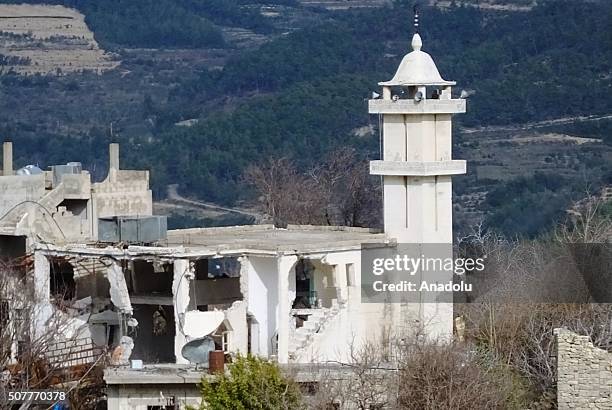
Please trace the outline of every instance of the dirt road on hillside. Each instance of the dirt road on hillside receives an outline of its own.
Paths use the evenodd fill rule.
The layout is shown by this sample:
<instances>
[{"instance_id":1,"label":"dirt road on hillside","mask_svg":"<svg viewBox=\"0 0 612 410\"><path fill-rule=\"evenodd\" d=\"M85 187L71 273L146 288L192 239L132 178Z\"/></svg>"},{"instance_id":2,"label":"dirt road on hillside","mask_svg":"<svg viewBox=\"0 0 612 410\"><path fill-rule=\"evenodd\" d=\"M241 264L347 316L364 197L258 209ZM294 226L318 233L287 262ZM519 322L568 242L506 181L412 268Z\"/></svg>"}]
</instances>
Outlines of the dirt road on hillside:
<instances>
[{"instance_id":1,"label":"dirt road on hillside","mask_svg":"<svg viewBox=\"0 0 612 410\"><path fill-rule=\"evenodd\" d=\"M167 188L167 194L168 200L177 203L182 203L188 205L207 209L222 212L234 213L254 218L258 220L262 219L262 215L254 211L246 210L238 208L231 208L185 198L178 193L178 184L170 184Z\"/></svg>"}]
</instances>

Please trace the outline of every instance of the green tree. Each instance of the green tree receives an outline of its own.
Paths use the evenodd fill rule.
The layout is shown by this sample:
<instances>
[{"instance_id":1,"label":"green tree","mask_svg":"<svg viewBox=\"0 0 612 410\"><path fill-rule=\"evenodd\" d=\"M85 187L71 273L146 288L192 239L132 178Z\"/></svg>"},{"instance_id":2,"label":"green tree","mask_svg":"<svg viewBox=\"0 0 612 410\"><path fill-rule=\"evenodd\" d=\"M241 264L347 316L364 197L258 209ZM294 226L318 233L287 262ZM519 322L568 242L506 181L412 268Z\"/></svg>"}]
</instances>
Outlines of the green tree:
<instances>
[{"instance_id":1,"label":"green tree","mask_svg":"<svg viewBox=\"0 0 612 410\"><path fill-rule=\"evenodd\" d=\"M201 384L202 404L199 410L224 410L228 409L241 410L261 409L266 410L291 410L304 408L300 391L295 383L284 375L276 364L253 356L239 356L228 367L228 372L211 381L204 377Z\"/></svg>"}]
</instances>

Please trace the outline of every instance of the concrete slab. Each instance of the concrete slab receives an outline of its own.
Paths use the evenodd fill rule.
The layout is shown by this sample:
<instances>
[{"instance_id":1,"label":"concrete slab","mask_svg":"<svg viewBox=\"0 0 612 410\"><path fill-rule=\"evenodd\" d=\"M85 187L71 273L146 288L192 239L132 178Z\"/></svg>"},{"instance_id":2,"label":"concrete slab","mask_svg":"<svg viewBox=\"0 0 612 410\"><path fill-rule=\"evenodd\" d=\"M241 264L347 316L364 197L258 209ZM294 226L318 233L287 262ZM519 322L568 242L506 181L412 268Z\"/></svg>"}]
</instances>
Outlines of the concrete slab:
<instances>
[{"instance_id":1,"label":"concrete slab","mask_svg":"<svg viewBox=\"0 0 612 410\"><path fill-rule=\"evenodd\" d=\"M276 228L271 225L250 225L243 226L216 228L205 228L174 230L168 231L168 246L172 247L183 246L187 252L210 251L216 250L220 253L242 250L248 253L267 252L288 254L360 249L362 243L383 245L390 242L386 235L373 229L330 226L317 226L289 225L286 229Z\"/></svg>"},{"instance_id":2,"label":"concrete slab","mask_svg":"<svg viewBox=\"0 0 612 410\"><path fill-rule=\"evenodd\" d=\"M207 374L207 369L201 368L197 368L192 365L166 364L157 364L153 365L144 365L142 369L132 369L128 367L117 367L104 369L104 380L109 385L151 384L199 384L203 377L208 377L213 378L215 377Z\"/></svg>"}]
</instances>

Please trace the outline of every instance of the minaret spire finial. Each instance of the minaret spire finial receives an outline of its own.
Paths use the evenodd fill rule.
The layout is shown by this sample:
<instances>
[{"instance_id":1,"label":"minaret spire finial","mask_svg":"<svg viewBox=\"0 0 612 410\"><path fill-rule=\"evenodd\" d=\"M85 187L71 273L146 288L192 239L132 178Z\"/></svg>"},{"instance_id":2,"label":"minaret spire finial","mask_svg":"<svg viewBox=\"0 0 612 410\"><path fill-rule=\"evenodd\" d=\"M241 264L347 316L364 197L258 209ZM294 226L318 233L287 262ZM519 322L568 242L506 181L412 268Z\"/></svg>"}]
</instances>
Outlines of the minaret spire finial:
<instances>
[{"instance_id":1,"label":"minaret spire finial","mask_svg":"<svg viewBox=\"0 0 612 410\"><path fill-rule=\"evenodd\" d=\"M418 3L415 3L413 8L414 12L414 26L415 32L412 39L412 44L411 44L414 51L420 51L422 46L422 41L419 32L419 18Z\"/></svg>"}]
</instances>

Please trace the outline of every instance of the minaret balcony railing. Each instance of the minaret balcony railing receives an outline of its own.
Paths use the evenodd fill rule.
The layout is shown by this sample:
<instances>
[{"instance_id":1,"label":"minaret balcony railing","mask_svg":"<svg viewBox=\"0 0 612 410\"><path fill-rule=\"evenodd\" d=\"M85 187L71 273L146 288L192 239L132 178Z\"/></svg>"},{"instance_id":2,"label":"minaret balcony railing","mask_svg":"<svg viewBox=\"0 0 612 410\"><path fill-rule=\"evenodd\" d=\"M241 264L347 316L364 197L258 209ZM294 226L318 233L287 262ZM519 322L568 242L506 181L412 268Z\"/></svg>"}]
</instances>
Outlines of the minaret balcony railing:
<instances>
[{"instance_id":1,"label":"minaret balcony railing","mask_svg":"<svg viewBox=\"0 0 612 410\"><path fill-rule=\"evenodd\" d=\"M430 161L425 162L417 161L385 161L378 160L370 162L370 175L376 175L399 176L430 176L453 175L461 175L466 173L466 160L460 160Z\"/></svg>"},{"instance_id":2,"label":"minaret balcony railing","mask_svg":"<svg viewBox=\"0 0 612 410\"><path fill-rule=\"evenodd\" d=\"M413 99L404 99L392 100L377 99L373 100L369 100L369 114L453 114L466 112L466 99L433 99L417 101Z\"/></svg>"}]
</instances>

